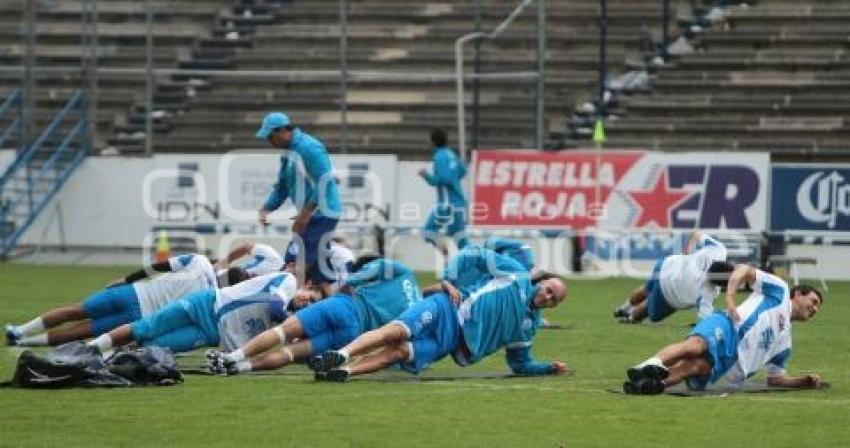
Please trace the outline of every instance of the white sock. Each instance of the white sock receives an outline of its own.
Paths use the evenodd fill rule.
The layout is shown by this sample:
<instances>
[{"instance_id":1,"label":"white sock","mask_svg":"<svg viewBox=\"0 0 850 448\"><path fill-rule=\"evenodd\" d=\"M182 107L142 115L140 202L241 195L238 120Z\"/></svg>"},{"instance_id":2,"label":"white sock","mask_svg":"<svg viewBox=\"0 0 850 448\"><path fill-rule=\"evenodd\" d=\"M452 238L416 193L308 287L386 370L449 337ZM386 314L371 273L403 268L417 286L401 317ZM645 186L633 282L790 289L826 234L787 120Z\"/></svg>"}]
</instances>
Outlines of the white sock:
<instances>
[{"instance_id":1,"label":"white sock","mask_svg":"<svg viewBox=\"0 0 850 448\"><path fill-rule=\"evenodd\" d=\"M659 357L651 357L644 361L640 366L651 365L663 366L663 364Z\"/></svg>"},{"instance_id":2,"label":"white sock","mask_svg":"<svg viewBox=\"0 0 850 448\"><path fill-rule=\"evenodd\" d=\"M90 341L88 345L97 347L101 353L105 353L113 347L113 343L109 334L104 334Z\"/></svg>"},{"instance_id":3,"label":"white sock","mask_svg":"<svg viewBox=\"0 0 850 448\"><path fill-rule=\"evenodd\" d=\"M343 349L341 349L337 351L339 354L343 356L346 361L346 362L350 359L350 355L347 350Z\"/></svg>"},{"instance_id":4,"label":"white sock","mask_svg":"<svg viewBox=\"0 0 850 448\"><path fill-rule=\"evenodd\" d=\"M238 362L237 362L235 366L238 372L243 373L252 371L252 366L249 360L243 360Z\"/></svg>"},{"instance_id":5,"label":"white sock","mask_svg":"<svg viewBox=\"0 0 850 448\"><path fill-rule=\"evenodd\" d=\"M18 340L18 345L23 346L31 346L29 347L38 346L48 346L48 337L47 333L43 333L36 335L23 337Z\"/></svg>"},{"instance_id":6,"label":"white sock","mask_svg":"<svg viewBox=\"0 0 850 448\"><path fill-rule=\"evenodd\" d=\"M41 333L45 331L45 326L42 318L40 316L22 325L14 327L14 331L20 336L27 336Z\"/></svg>"},{"instance_id":7,"label":"white sock","mask_svg":"<svg viewBox=\"0 0 850 448\"><path fill-rule=\"evenodd\" d=\"M234 351L223 355L223 358L228 361L235 362L239 362L245 360L245 355L243 349L238 349Z\"/></svg>"}]
</instances>

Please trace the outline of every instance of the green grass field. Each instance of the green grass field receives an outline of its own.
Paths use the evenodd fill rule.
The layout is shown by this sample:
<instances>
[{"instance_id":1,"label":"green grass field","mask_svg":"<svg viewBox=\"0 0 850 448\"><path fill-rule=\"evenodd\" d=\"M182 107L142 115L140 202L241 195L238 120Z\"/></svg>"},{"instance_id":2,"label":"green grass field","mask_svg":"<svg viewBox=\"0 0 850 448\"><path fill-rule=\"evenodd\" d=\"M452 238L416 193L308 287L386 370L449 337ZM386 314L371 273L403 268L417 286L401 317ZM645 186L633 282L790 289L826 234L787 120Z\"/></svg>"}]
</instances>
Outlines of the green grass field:
<instances>
[{"instance_id":1,"label":"green grass field","mask_svg":"<svg viewBox=\"0 0 850 448\"><path fill-rule=\"evenodd\" d=\"M359 379L346 384L314 383L304 367L296 366L276 375L229 377L187 375L184 384L172 387L107 390L32 391L9 388L0 389L0 446L34 447L149 446L494 446L575 447L579 446L796 447L802 446L843 447L850 445L850 333L846 319L850 312L850 283L832 283L822 313L810 323L795 325L790 374L818 371L833 388L821 391L700 397L632 397L606 391L621 388L625 368L686 334L695 315L692 311L678 313L662 324L629 326L613 323L609 313L639 281L634 279L570 280L568 301L546 317L567 328L538 332L534 352L538 358L565 360L575 372L564 377L379 382ZM128 269L0 264L0 323L21 322L53 306L78 301ZM466 372L503 372L508 369L500 353L464 371L446 360L433 368L430 375ZM0 379L11 378L17 349L4 348L0 361ZM180 359L187 364L199 364L197 355ZM391 374L405 380L408 376L399 372ZM434 278L422 275L423 284Z\"/></svg>"}]
</instances>

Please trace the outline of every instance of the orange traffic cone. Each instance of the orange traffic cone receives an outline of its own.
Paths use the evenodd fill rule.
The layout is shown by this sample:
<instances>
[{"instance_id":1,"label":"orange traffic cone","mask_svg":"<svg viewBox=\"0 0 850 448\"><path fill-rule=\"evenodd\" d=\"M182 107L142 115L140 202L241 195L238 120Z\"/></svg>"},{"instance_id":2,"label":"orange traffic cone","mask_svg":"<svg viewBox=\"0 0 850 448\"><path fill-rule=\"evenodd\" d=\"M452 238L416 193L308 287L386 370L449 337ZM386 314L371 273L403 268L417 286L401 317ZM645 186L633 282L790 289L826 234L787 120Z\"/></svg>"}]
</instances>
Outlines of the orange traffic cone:
<instances>
[{"instance_id":1,"label":"orange traffic cone","mask_svg":"<svg viewBox=\"0 0 850 448\"><path fill-rule=\"evenodd\" d=\"M159 234L156 250L154 256L154 261L157 263L168 261L170 257L170 249L169 245L167 232L165 230L161 230Z\"/></svg>"}]
</instances>

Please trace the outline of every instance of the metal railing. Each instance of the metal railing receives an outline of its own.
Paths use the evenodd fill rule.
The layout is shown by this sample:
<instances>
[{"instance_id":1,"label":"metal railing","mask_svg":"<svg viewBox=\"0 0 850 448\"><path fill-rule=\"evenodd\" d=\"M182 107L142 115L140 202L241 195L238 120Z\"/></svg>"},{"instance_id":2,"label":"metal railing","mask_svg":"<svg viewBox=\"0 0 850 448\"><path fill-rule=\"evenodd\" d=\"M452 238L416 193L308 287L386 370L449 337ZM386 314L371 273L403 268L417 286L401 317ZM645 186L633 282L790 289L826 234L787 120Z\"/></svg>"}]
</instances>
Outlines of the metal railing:
<instances>
[{"instance_id":1,"label":"metal railing","mask_svg":"<svg viewBox=\"0 0 850 448\"><path fill-rule=\"evenodd\" d=\"M78 90L33 143L20 151L0 178L0 237L0 257L6 258L17 242L90 151L91 142L88 136L88 121L86 115L86 91ZM53 140L60 140L56 146L45 150L46 145ZM70 124L70 130L63 130Z\"/></svg>"}]
</instances>

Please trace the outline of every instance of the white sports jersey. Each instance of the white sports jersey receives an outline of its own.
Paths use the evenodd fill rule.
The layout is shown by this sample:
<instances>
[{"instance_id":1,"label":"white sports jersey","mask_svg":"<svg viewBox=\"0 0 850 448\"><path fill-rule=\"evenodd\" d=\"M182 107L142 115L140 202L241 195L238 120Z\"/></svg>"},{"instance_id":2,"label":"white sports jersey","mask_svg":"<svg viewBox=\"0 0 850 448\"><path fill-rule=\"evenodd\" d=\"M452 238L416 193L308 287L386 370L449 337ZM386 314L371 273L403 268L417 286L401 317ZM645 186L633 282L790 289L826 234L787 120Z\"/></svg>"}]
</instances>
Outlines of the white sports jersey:
<instances>
[{"instance_id":1,"label":"white sports jersey","mask_svg":"<svg viewBox=\"0 0 850 448\"><path fill-rule=\"evenodd\" d=\"M792 308L788 286L782 279L761 271L757 271L756 280L752 287L754 292L736 309L742 320L735 326L738 336L738 359L736 367L730 372L734 377L730 382L738 385L765 365L769 375L784 374L787 361L791 353L791 314Z\"/></svg>"},{"instance_id":2,"label":"white sports jersey","mask_svg":"<svg viewBox=\"0 0 850 448\"><path fill-rule=\"evenodd\" d=\"M726 260L727 251L724 245L711 237L703 235L700 239L693 253L688 255L673 255L665 258L659 272L659 281L663 295L670 306L676 309L686 309L697 307L700 320L713 312L713 301L721 289L708 281L708 270L713 262Z\"/></svg>"},{"instance_id":3,"label":"white sports jersey","mask_svg":"<svg viewBox=\"0 0 850 448\"><path fill-rule=\"evenodd\" d=\"M244 267L247 272L253 276L259 276L280 271L284 265L284 260L274 248L267 244L254 244L250 254L252 258Z\"/></svg>"},{"instance_id":4,"label":"white sports jersey","mask_svg":"<svg viewBox=\"0 0 850 448\"><path fill-rule=\"evenodd\" d=\"M202 289L213 289L217 287L216 273L212 265L206 256L195 254L188 254L170 258L171 272L149 280L136 282L133 285L139 300L142 317L152 314L174 300L179 299L192 292Z\"/></svg>"},{"instance_id":5,"label":"white sports jersey","mask_svg":"<svg viewBox=\"0 0 850 448\"><path fill-rule=\"evenodd\" d=\"M277 272L250 279L233 286L217 290L214 308L220 336L220 345L229 351L235 350L285 318L287 306L292 299L297 288L294 275L283 272Z\"/></svg>"},{"instance_id":6,"label":"white sports jersey","mask_svg":"<svg viewBox=\"0 0 850 448\"><path fill-rule=\"evenodd\" d=\"M333 278L337 279L333 286L338 288L343 284L348 277L351 266L354 263L355 259L353 252L348 248L342 245L331 243L327 254L326 263L328 268L335 274Z\"/></svg>"}]
</instances>

